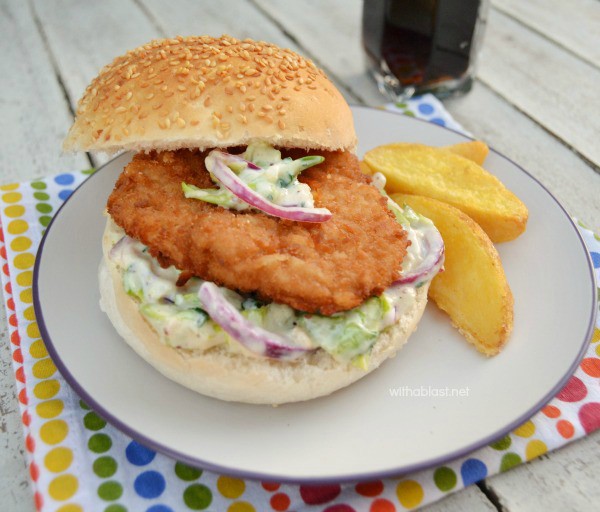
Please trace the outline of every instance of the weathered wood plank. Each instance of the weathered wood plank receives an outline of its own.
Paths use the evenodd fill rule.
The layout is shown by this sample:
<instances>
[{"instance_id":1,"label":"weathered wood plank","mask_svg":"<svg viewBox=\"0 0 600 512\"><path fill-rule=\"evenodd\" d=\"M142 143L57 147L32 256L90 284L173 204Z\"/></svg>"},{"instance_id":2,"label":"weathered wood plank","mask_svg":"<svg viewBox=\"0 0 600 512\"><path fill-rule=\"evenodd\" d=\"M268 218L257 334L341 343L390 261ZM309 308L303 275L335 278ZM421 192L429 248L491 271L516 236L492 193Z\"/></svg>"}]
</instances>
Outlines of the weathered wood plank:
<instances>
[{"instance_id":1,"label":"weathered wood plank","mask_svg":"<svg viewBox=\"0 0 600 512\"><path fill-rule=\"evenodd\" d=\"M516 162L538 179L564 206L570 214L589 224L596 232L600 232L600 175L552 135L505 101L483 84L476 84L472 91L466 96L448 101L444 103L450 112L467 130Z\"/></svg>"},{"instance_id":2,"label":"weathered wood plank","mask_svg":"<svg viewBox=\"0 0 600 512\"><path fill-rule=\"evenodd\" d=\"M493 9L490 13L478 77L493 90L592 162L596 166L600 166L600 146L597 141L600 130L600 105L597 86L600 82L600 70L581 60L505 15Z\"/></svg>"},{"instance_id":3,"label":"weathered wood plank","mask_svg":"<svg viewBox=\"0 0 600 512\"><path fill-rule=\"evenodd\" d=\"M477 486L473 485L465 489L449 496L427 507L420 509L423 512L463 512L467 511L472 512L495 512L497 510L481 490Z\"/></svg>"},{"instance_id":4,"label":"weathered wood plank","mask_svg":"<svg viewBox=\"0 0 600 512\"><path fill-rule=\"evenodd\" d=\"M562 0L493 0L494 7L547 37L595 66L600 67L600 7L597 0L570 0L566 2Z\"/></svg>"},{"instance_id":5,"label":"weathered wood plank","mask_svg":"<svg viewBox=\"0 0 600 512\"><path fill-rule=\"evenodd\" d=\"M312 57L316 63L339 81L345 84L356 98L355 102L377 105L382 104L385 100L378 90L374 82L365 72L365 64L361 44L361 29L362 1L332 0L325 2L317 0L307 0L300 2L282 2L275 0L253 0L260 7L289 33Z\"/></svg>"},{"instance_id":6,"label":"weathered wood plank","mask_svg":"<svg viewBox=\"0 0 600 512\"><path fill-rule=\"evenodd\" d=\"M596 511L600 500L600 487L598 483L598 475L600 471L600 431L530 463L519 466L505 473L492 477L486 481L487 485L498 497L501 505L511 512L522 512L534 510L555 511Z\"/></svg>"},{"instance_id":7,"label":"weathered wood plank","mask_svg":"<svg viewBox=\"0 0 600 512\"><path fill-rule=\"evenodd\" d=\"M2 141L2 150L0 154L0 183L29 179L64 170L84 168L90 165L85 155L62 155L61 148L62 141L70 125L70 111L43 40L39 34L28 4L17 0L4 0L0 6L0 47L4 71L0 75L0 103L2 111L0 118L0 137Z\"/></svg>"}]
</instances>

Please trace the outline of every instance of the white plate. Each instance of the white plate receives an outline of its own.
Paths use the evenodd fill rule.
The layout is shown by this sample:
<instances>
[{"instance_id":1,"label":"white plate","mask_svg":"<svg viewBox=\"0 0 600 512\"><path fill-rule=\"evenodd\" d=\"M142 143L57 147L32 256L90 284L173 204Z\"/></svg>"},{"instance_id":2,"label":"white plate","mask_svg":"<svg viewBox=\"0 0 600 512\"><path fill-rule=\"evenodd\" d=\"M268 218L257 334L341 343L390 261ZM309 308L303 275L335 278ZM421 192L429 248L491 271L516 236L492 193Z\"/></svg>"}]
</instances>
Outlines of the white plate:
<instances>
[{"instance_id":1,"label":"white plate","mask_svg":"<svg viewBox=\"0 0 600 512\"><path fill-rule=\"evenodd\" d=\"M464 454L497 439L532 415L562 387L580 359L591 334L595 310L595 292L591 263L578 231L562 207L535 179L505 157L492 151L485 165L524 201L531 212L526 233L515 241L497 246L515 299L515 327L505 351L491 360L480 355L452 328L448 319L430 303L417 332L400 355L363 380L329 397L277 407L234 404L206 398L169 381L138 357L117 335L98 306L97 269L101 253L101 235L105 221L102 214L108 193L129 157L125 154L110 162L90 178L69 198L47 231L37 258L34 292L37 318L50 352L60 371L78 393L109 421L139 441L186 462L230 474L281 481L342 481L381 477L432 466ZM399 141L444 145L464 141L466 137L438 126L389 112L357 107L354 111L361 153L380 144ZM462 389L463 397L394 397L389 390L399 388L404 395Z\"/></svg>"}]
</instances>

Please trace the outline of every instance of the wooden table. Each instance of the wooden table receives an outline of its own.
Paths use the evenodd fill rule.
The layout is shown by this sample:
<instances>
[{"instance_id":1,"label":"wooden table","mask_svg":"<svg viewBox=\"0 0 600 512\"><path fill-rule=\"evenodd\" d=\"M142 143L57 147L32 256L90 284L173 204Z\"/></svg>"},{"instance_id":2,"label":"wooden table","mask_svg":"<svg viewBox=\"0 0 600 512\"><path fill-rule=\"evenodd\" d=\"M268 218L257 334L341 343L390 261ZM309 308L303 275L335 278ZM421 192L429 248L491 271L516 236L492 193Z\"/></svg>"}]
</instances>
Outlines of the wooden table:
<instances>
[{"instance_id":1,"label":"wooden table","mask_svg":"<svg viewBox=\"0 0 600 512\"><path fill-rule=\"evenodd\" d=\"M74 106L90 79L115 56L152 39L162 36L228 33L235 36L267 40L309 56L328 73L351 103L377 105L384 101L366 72L360 45L360 21L362 5L361 0L312 0L308 1L246 0L203 1L195 0L108 0L98 1L54 0L0 0L0 34L3 68L0 78L0 175L2 183L27 180L57 172L99 165L103 160L83 155L61 155L61 142L71 122ZM600 233L600 3L596 0L493 0L476 83L470 94L444 103L450 112L468 130L525 167L547 187L571 213ZM428 510L500 510L514 512L524 510L596 510L600 501L600 431L561 450L475 485L431 506ZM24 460L22 431L15 394L5 316L2 308L0 358L0 508L5 511L33 510L33 502Z\"/></svg>"}]
</instances>

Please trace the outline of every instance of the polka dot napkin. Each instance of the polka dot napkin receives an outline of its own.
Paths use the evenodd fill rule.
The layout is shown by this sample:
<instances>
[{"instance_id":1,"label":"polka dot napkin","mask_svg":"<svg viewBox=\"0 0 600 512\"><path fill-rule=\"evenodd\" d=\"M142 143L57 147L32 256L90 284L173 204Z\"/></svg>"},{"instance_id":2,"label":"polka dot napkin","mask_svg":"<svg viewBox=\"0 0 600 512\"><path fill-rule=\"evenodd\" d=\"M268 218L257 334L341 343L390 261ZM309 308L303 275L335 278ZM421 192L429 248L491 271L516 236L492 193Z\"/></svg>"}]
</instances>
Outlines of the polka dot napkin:
<instances>
[{"instance_id":1,"label":"polka dot napkin","mask_svg":"<svg viewBox=\"0 0 600 512\"><path fill-rule=\"evenodd\" d=\"M32 279L36 250L45 229L61 204L92 171L83 171L58 175L26 183L0 186L0 271L9 326L9 333L29 467L37 509L45 511L163 512L189 510L225 510L229 512L308 510L335 512L369 511L388 512L413 508L428 504L492 474L503 471L600 428L600 330L596 329L584 359L566 387L538 414L502 439L465 457L431 469L399 478L340 485L293 485L237 479L191 467L140 445L110 425L79 398L57 371L41 340L32 305ZM456 129L460 129L435 98L426 96L387 108ZM600 239L584 227L580 227L598 276L600 272Z\"/></svg>"}]
</instances>

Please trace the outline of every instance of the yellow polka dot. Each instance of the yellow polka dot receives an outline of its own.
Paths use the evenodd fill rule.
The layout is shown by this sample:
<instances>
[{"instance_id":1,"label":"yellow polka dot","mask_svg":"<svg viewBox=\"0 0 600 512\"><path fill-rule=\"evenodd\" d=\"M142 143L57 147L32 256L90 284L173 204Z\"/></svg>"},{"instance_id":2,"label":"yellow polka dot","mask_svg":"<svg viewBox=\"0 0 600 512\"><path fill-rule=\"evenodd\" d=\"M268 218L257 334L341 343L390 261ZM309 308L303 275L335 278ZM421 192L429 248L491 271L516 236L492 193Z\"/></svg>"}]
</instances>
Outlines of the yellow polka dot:
<instances>
[{"instance_id":1,"label":"yellow polka dot","mask_svg":"<svg viewBox=\"0 0 600 512\"><path fill-rule=\"evenodd\" d=\"M528 421L513 431L514 434L520 437L525 437L523 438L531 437L535 432L535 426L532 421Z\"/></svg>"},{"instance_id":2,"label":"yellow polka dot","mask_svg":"<svg viewBox=\"0 0 600 512\"><path fill-rule=\"evenodd\" d=\"M15 235L24 233L28 228L29 227L27 222L23 220L13 220L15 221L11 221L8 225L8 232L11 234Z\"/></svg>"},{"instance_id":3,"label":"yellow polka dot","mask_svg":"<svg viewBox=\"0 0 600 512\"><path fill-rule=\"evenodd\" d=\"M72 503L71 503L64 505L58 509L57 510L56 512L83 512L84 509L80 506L80 505Z\"/></svg>"},{"instance_id":4,"label":"yellow polka dot","mask_svg":"<svg viewBox=\"0 0 600 512\"><path fill-rule=\"evenodd\" d=\"M29 350L31 356L37 359L43 358L49 356L43 341L40 338L31 344Z\"/></svg>"},{"instance_id":5,"label":"yellow polka dot","mask_svg":"<svg viewBox=\"0 0 600 512\"><path fill-rule=\"evenodd\" d=\"M403 480L396 486L396 492L399 502L406 508L413 508L419 505L422 501L424 496L424 492L420 484L413 480Z\"/></svg>"},{"instance_id":6,"label":"yellow polka dot","mask_svg":"<svg viewBox=\"0 0 600 512\"><path fill-rule=\"evenodd\" d=\"M57 370L54 364L50 358L46 358L38 361L33 365L32 371L34 376L39 379L46 379L54 374Z\"/></svg>"},{"instance_id":7,"label":"yellow polka dot","mask_svg":"<svg viewBox=\"0 0 600 512\"><path fill-rule=\"evenodd\" d=\"M60 388L60 383L56 380L51 379L41 382L35 385L34 390L34 394L37 398L42 400L51 398L55 396L59 392Z\"/></svg>"},{"instance_id":8,"label":"yellow polka dot","mask_svg":"<svg viewBox=\"0 0 600 512\"><path fill-rule=\"evenodd\" d=\"M13 184L8 184L0 186L0 190L5 191L10 191L18 189L19 185L18 183L11 183Z\"/></svg>"},{"instance_id":9,"label":"yellow polka dot","mask_svg":"<svg viewBox=\"0 0 600 512\"><path fill-rule=\"evenodd\" d=\"M68 426L66 422L62 420L54 419L56 420L51 420L42 425L39 432L42 440L47 444L53 445L62 442L68 433Z\"/></svg>"},{"instance_id":10,"label":"yellow polka dot","mask_svg":"<svg viewBox=\"0 0 600 512\"><path fill-rule=\"evenodd\" d=\"M74 503L70 503L60 507L56 512L83 512L84 509L79 505Z\"/></svg>"},{"instance_id":11,"label":"yellow polka dot","mask_svg":"<svg viewBox=\"0 0 600 512\"><path fill-rule=\"evenodd\" d=\"M78 488L78 481L76 477L69 474L65 474L57 477L51 481L48 487L48 492L52 498L58 501L62 501L70 498L74 495Z\"/></svg>"},{"instance_id":12,"label":"yellow polka dot","mask_svg":"<svg viewBox=\"0 0 600 512\"><path fill-rule=\"evenodd\" d=\"M39 328L37 322L31 322L27 327L26 331L28 336L32 338L38 338L40 337L40 333Z\"/></svg>"},{"instance_id":13,"label":"yellow polka dot","mask_svg":"<svg viewBox=\"0 0 600 512\"><path fill-rule=\"evenodd\" d=\"M24 270L31 268L34 264L35 260L34 255L30 253L23 253L16 256L14 260L14 264L17 269Z\"/></svg>"},{"instance_id":14,"label":"yellow polka dot","mask_svg":"<svg viewBox=\"0 0 600 512\"><path fill-rule=\"evenodd\" d=\"M18 284L23 287L30 286L31 286L32 282L33 272L31 271L25 271L18 274L16 279L17 283Z\"/></svg>"},{"instance_id":15,"label":"yellow polka dot","mask_svg":"<svg viewBox=\"0 0 600 512\"><path fill-rule=\"evenodd\" d=\"M25 212L25 208L23 206L19 205L12 205L7 207L4 211L6 216L10 218L22 217Z\"/></svg>"},{"instance_id":16,"label":"yellow polka dot","mask_svg":"<svg viewBox=\"0 0 600 512\"><path fill-rule=\"evenodd\" d=\"M19 295L20 299L23 303L30 304L33 302L33 297L32 288L28 288L24 290Z\"/></svg>"},{"instance_id":17,"label":"yellow polka dot","mask_svg":"<svg viewBox=\"0 0 600 512\"><path fill-rule=\"evenodd\" d=\"M45 457L44 460L45 467L50 471L57 473L65 471L71 465L73 458L73 454L71 449L64 447L57 447L48 452Z\"/></svg>"},{"instance_id":18,"label":"yellow polka dot","mask_svg":"<svg viewBox=\"0 0 600 512\"><path fill-rule=\"evenodd\" d=\"M20 201L22 198L22 194L18 192L10 192L2 195L2 200L6 203L14 203Z\"/></svg>"},{"instance_id":19,"label":"yellow polka dot","mask_svg":"<svg viewBox=\"0 0 600 512\"><path fill-rule=\"evenodd\" d=\"M35 319L35 312L33 306L31 306L25 309L23 314L25 318L26 319L30 321L36 320Z\"/></svg>"},{"instance_id":20,"label":"yellow polka dot","mask_svg":"<svg viewBox=\"0 0 600 512\"><path fill-rule=\"evenodd\" d=\"M539 456L547 452L547 446L543 441L539 440L532 440L527 444L526 449L526 460L530 460Z\"/></svg>"},{"instance_id":21,"label":"yellow polka dot","mask_svg":"<svg viewBox=\"0 0 600 512\"><path fill-rule=\"evenodd\" d=\"M11 248L13 251L20 252L26 250L30 248L32 244L31 240L26 237L20 236L16 238L11 242Z\"/></svg>"},{"instance_id":22,"label":"yellow polka dot","mask_svg":"<svg viewBox=\"0 0 600 512\"><path fill-rule=\"evenodd\" d=\"M231 499L237 498L242 495L245 490L245 484L243 480L235 478L224 476L219 476L217 483L217 487L220 493L225 497Z\"/></svg>"},{"instance_id":23,"label":"yellow polka dot","mask_svg":"<svg viewBox=\"0 0 600 512\"><path fill-rule=\"evenodd\" d=\"M596 343L600 341L600 329L596 328L595 327L593 334L591 342L594 343Z\"/></svg>"},{"instance_id":24,"label":"yellow polka dot","mask_svg":"<svg viewBox=\"0 0 600 512\"><path fill-rule=\"evenodd\" d=\"M226 510L229 512L256 512L254 506L249 503L244 501L239 501L241 502L236 502L230 505L228 509Z\"/></svg>"},{"instance_id":25,"label":"yellow polka dot","mask_svg":"<svg viewBox=\"0 0 600 512\"><path fill-rule=\"evenodd\" d=\"M36 407L36 411L39 416L46 419L53 418L59 415L62 411L64 407L63 401L59 399L55 399L39 403Z\"/></svg>"}]
</instances>

